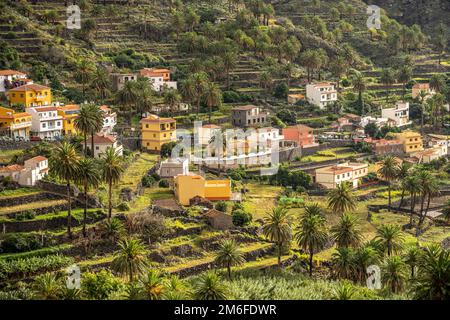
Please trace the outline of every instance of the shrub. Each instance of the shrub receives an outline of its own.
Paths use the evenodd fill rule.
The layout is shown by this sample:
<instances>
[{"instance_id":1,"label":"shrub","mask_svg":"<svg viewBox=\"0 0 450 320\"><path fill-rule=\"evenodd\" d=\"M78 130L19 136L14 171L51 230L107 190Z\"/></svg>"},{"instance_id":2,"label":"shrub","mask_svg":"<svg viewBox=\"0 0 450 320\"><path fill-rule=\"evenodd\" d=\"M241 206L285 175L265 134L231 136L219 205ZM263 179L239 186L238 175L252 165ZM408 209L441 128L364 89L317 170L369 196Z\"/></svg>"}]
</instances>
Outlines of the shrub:
<instances>
[{"instance_id":1,"label":"shrub","mask_svg":"<svg viewBox=\"0 0 450 320\"><path fill-rule=\"evenodd\" d=\"M150 187L157 181L151 176L145 175L147 176L142 177L142 186L145 187Z\"/></svg>"},{"instance_id":2,"label":"shrub","mask_svg":"<svg viewBox=\"0 0 450 320\"><path fill-rule=\"evenodd\" d=\"M130 209L130 207L128 203L127 202L124 202L120 203L117 207L117 209L120 211L129 211Z\"/></svg>"},{"instance_id":3,"label":"shrub","mask_svg":"<svg viewBox=\"0 0 450 320\"><path fill-rule=\"evenodd\" d=\"M15 214L15 219L19 221L28 220L34 219L36 215L36 213L32 210L29 210L25 211Z\"/></svg>"},{"instance_id":4,"label":"shrub","mask_svg":"<svg viewBox=\"0 0 450 320\"><path fill-rule=\"evenodd\" d=\"M215 204L215 209L219 211L226 212L227 210L228 204L224 201L220 201Z\"/></svg>"},{"instance_id":5,"label":"shrub","mask_svg":"<svg viewBox=\"0 0 450 320\"><path fill-rule=\"evenodd\" d=\"M239 209L232 212L232 220L234 225L239 226L245 226L249 224L252 220L252 215L249 213L244 211L244 210Z\"/></svg>"},{"instance_id":6,"label":"shrub","mask_svg":"<svg viewBox=\"0 0 450 320\"><path fill-rule=\"evenodd\" d=\"M104 269L97 273L93 273L89 272L83 274L82 285L83 291L89 299L101 300L105 300L109 298L111 294L120 290L123 285L120 279L116 277L109 271Z\"/></svg>"},{"instance_id":7,"label":"shrub","mask_svg":"<svg viewBox=\"0 0 450 320\"><path fill-rule=\"evenodd\" d=\"M169 230L166 223L164 216L156 214L140 213L135 213L127 216L126 226L129 233L133 234L138 234L140 235L149 242L154 242L158 241L163 237L168 234Z\"/></svg>"},{"instance_id":8,"label":"shrub","mask_svg":"<svg viewBox=\"0 0 450 320\"><path fill-rule=\"evenodd\" d=\"M4 239L0 243L0 251L4 253L13 253L24 252L38 249L42 247L40 240L38 235L34 234L28 234L17 233L13 234L7 234Z\"/></svg>"},{"instance_id":9,"label":"shrub","mask_svg":"<svg viewBox=\"0 0 450 320\"><path fill-rule=\"evenodd\" d=\"M163 179L164 180L160 180L159 183L159 187L162 188L168 188L169 186L169 182L167 180Z\"/></svg>"}]
</instances>

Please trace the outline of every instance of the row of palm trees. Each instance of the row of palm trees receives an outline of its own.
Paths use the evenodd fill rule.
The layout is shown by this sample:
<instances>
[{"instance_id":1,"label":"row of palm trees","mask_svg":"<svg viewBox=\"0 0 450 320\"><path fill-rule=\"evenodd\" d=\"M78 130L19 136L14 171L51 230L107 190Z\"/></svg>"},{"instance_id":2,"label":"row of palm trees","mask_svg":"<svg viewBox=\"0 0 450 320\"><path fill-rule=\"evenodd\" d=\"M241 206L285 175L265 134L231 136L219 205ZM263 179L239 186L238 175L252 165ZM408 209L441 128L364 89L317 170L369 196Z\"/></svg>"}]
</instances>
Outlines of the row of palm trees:
<instances>
[{"instance_id":1,"label":"row of palm trees","mask_svg":"<svg viewBox=\"0 0 450 320\"><path fill-rule=\"evenodd\" d=\"M381 161L381 165L378 173L388 184L388 207L390 211L392 207L391 200L391 194L392 184L397 181L400 181L401 190L402 190L399 208L401 208L404 204L404 198L407 192L410 196L410 226L413 222L413 216L415 213L415 208L418 202L420 203L419 220L418 226L421 226L425 220L431 203L432 198L439 195L439 184L436 177L432 175L430 171L421 168L415 169L411 165L403 161L400 165L393 156L387 156Z\"/></svg>"},{"instance_id":2,"label":"row of palm trees","mask_svg":"<svg viewBox=\"0 0 450 320\"><path fill-rule=\"evenodd\" d=\"M91 188L97 188L102 181L108 185L108 220L110 220L112 215L112 191L113 185L119 181L124 169L122 157L117 154L115 149L110 147L107 149L102 158L98 160L84 156L84 157L77 153L75 146L64 140L62 143L55 147L50 158L50 172L66 184L67 188L68 215L67 224L67 232L69 237L72 238L72 217L71 213L72 205L72 186L76 184L82 186L84 197L84 207L83 234L86 238L87 211L88 205L88 193Z\"/></svg>"}]
</instances>

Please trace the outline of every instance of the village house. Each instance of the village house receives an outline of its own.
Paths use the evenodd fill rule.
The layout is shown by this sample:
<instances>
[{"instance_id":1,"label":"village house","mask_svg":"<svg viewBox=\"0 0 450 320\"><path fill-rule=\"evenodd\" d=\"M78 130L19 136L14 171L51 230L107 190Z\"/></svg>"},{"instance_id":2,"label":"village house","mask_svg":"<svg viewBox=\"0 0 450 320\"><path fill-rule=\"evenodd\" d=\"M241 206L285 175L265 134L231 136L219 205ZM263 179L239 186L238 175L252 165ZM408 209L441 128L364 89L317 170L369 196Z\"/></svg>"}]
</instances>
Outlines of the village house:
<instances>
[{"instance_id":1,"label":"village house","mask_svg":"<svg viewBox=\"0 0 450 320\"><path fill-rule=\"evenodd\" d=\"M116 138L110 135L102 133L98 133L94 135L94 157L96 158L100 158L105 154L107 149L112 147L115 151L116 155L121 156L123 155L123 146L119 144ZM92 147L90 146L92 145L88 144L88 148ZM91 139L89 136L89 141L91 141Z\"/></svg>"},{"instance_id":2,"label":"village house","mask_svg":"<svg viewBox=\"0 0 450 320\"><path fill-rule=\"evenodd\" d=\"M368 124L373 123L379 128L385 127L385 126L389 127L393 127L397 126L397 122L393 119L387 118L378 118L371 116L363 116L365 117L361 117L360 127L365 128Z\"/></svg>"},{"instance_id":3,"label":"village house","mask_svg":"<svg viewBox=\"0 0 450 320\"><path fill-rule=\"evenodd\" d=\"M25 109L27 113L31 114L32 118L32 124L31 129L32 135L37 136L43 139L53 140L60 137L63 129L63 117L58 114L58 107L52 106L47 107L30 107Z\"/></svg>"},{"instance_id":4,"label":"village house","mask_svg":"<svg viewBox=\"0 0 450 320\"><path fill-rule=\"evenodd\" d=\"M137 81L138 75L134 73L111 73L110 75L112 87L113 91L118 91L122 90L126 82L131 81Z\"/></svg>"},{"instance_id":5,"label":"village house","mask_svg":"<svg viewBox=\"0 0 450 320\"><path fill-rule=\"evenodd\" d=\"M435 90L431 88L429 83L417 83L413 85L412 90L412 98L420 98L420 92L423 91L428 95L425 96L425 100L426 100L437 93L436 92Z\"/></svg>"},{"instance_id":6,"label":"village house","mask_svg":"<svg viewBox=\"0 0 450 320\"><path fill-rule=\"evenodd\" d=\"M348 162L340 164L317 169L315 171L315 182L329 189L337 188L335 187L343 182L347 182L354 188L358 187L363 177L367 176L368 172L368 165L364 163L353 163Z\"/></svg>"},{"instance_id":7,"label":"village house","mask_svg":"<svg viewBox=\"0 0 450 320\"><path fill-rule=\"evenodd\" d=\"M162 118L156 115L149 115L148 117L144 118L140 121L141 125L141 132L142 136L141 145L142 149L145 150L155 152L160 152L163 144L178 140L176 139L176 120L169 118Z\"/></svg>"},{"instance_id":8,"label":"village house","mask_svg":"<svg viewBox=\"0 0 450 320\"><path fill-rule=\"evenodd\" d=\"M409 120L409 102L406 102L398 101L395 106L396 107L382 109L381 113L381 117L383 118L390 119L395 121L395 126L397 127L401 127L409 125L413 122Z\"/></svg>"},{"instance_id":9,"label":"village house","mask_svg":"<svg viewBox=\"0 0 450 320\"><path fill-rule=\"evenodd\" d=\"M186 158L170 158L161 162L159 170L159 174L161 178L172 178L178 175L188 175L189 173L189 160Z\"/></svg>"},{"instance_id":10,"label":"village house","mask_svg":"<svg viewBox=\"0 0 450 320\"><path fill-rule=\"evenodd\" d=\"M12 109L0 107L0 135L4 136L8 136L12 138L17 139L29 140L30 136L30 130L32 123L32 117L29 113L25 112L16 112Z\"/></svg>"},{"instance_id":11,"label":"village house","mask_svg":"<svg viewBox=\"0 0 450 320\"><path fill-rule=\"evenodd\" d=\"M185 206L189 205L191 199L195 197L200 197L211 201L222 200L229 200L232 198L231 185L231 180L205 180L205 178L199 175L193 174L189 174L187 175L178 175L174 177L174 191L177 201L181 204Z\"/></svg>"},{"instance_id":12,"label":"village house","mask_svg":"<svg viewBox=\"0 0 450 320\"><path fill-rule=\"evenodd\" d=\"M24 165L20 165L16 164L4 167L0 167L0 178L11 177L12 180L18 183L23 186L34 186L36 182L44 178L48 173L48 159L42 156L38 156L25 161Z\"/></svg>"},{"instance_id":13,"label":"village house","mask_svg":"<svg viewBox=\"0 0 450 320\"><path fill-rule=\"evenodd\" d=\"M337 99L337 92L335 88L335 84L330 82L320 82L322 83L308 84L306 86L306 97L308 102L319 107L321 109L325 108L328 105L334 103Z\"/></svg>"},{"instance_id":14,"label":"village house","mask_svg":"<svg viewBox=\"0 0 450 320\"><path fill-rule=\"evenodd\" d=\"M197 128L198 143L202 145L208 145L213 137L221 132L221 127L217 125L213 124L207 124Z\"/></svg>"},{"instance_id":15,"label":"village house","mask_svg":"<svg viewBox=\"0 0 450 320\"><path fill-rule=\"evenodd\" d=\"M450 149L450 136L434 134L428 134L427 137L428 141L428 145L431 147L438 146L446 146L448 152Z\"/></svg>"},{"instance_id":16,"label":"village house","mask_svg":"<svg viewBox=\"0 0 450 320\"><path fill-rule=\"evenodd\" d=\"M75 120L78 116L80 112L80 106L78 105L66 105L64 106L59 106L57 107L57 111L58 115L62 117L63 125L63 135L72 136L70 135L75 135L77 134L77 130L75 126Z\"/></svg>"},{"instance_id":17,"label":"village house","mask_svg":"<svg viewBox=\"0 0 450 320\"><path fill-rule=\"evenodd\" d=\"M265 126L269 121L268 117L269 113L264 111L259 107L252 105L247 105L243 106L236 107L232 109L232 122L233 126L243 127L260 126Z\"/></svg>"},{"instance_id":18,"label":"village house","mask_svg":"<svg viewBox=\"0 0 450 320\"><path fill-rule=\"evenodd\" d=\"M233 228L234 226L232 219L232 216L226 213L219 211L215 209L211 209L205 213L204 216L208 222L213 228L221 230L227 230Z\"/></svg>"},{"instance_id":19,"label":"village house","mask_svg":"<svg viewBox=\"0 0 450 320\"><path fill-rule=\"evenodd\" d=\"M7 95L10 105L17 105L24 106L27 108L31 107L46 106L50 106L52 103L52 97L51 88L37 84L27 84L22 86L10 89L7 93Z\"/></svg>"},{"instance_id":20,"label":"village house","mask_svg":"<svg viewBox=\"0 0 450 320\"><path fill-rule=\"evenodd\" d=\"M27 74L14 70L0 70L0 94L1 92L5 92L8 90L12 88L21 86L27 84L32 84L33 80L27 79Z\"/></svg>"},{"instance_id":21,"label":"village house","mask_svg":"<svg viewBox=\"0 0 450 320\"><path fill-rule=\"evenodd\" d=\"M112 134L114 128L117 123L117 113L115 112L109 107L105 105L103 105L99 107L103 113L104 122L102 132L106 133L107 134Z\"/></svg>"},{"instance_id":22,"label":"village house","mask_svg":"<svg viewBox=\"0 0 450 320\"><path fill-rule=\"evenodd\" d=\"M166 89L177 89L177 81L170 81L171 71L167 69L145 68L140 70L140 75L149 79L152 86L154 90L158 92L162 91Z\"/></svg>"},{"instance_id":23,"label":"village house","mask_svg":"<svg viewBox=\"0 0 450 320\"><path fill-rule=\"evenodd\" d=\"M315 138L313 133L313 129L307 126L303 125L295 125L291 126L281 129L285 140L289 140L294 141L303 148L306 148L318 146L318 143L315 142Z\"/></svg>"},{"instance_id":24,"label":"village house","mask_svg":"<svg viewBox=\"0 0 450 320\"><path fill-rule=\"evenodd\" d=\"M436 160L442 157L447 156L448 152L448 149L446 145L436 145L436 146L414 153L411 154L411 156L417 159L419 164L420 163L429 163L434 160Z\"/></svg>"},{"instance_id":25,"label":"village house","mask_svg":"<svg viewBox=\"0 0 450 320\"><path fill-rule=\"evenodd\" d=\"M395 139L402 141L403 145L403 148L404 152L409 154L415 152L422 151L423 149L423 141L421 136L419 133L408 130L407 130L400 133L394 133L393 135Z\"/></svg>"},{"instance_id":26,"label":"village house","mask_svg":"<svg viewBox=\"0 0 450 320\"><path fill-rule=\"evenodd\" d=\"M376 155L402 155L404 154L404 150L403 143L401 140L392 140L380 139L378 140L374 140L370 143L369 143L372 147L373 150Z\"/></svg>"},{"instance_id":27,"label":"village house","mask_svg":"<svg viewBox=\"0 0 450 320\"><path fill-rule=\"evenodd\" d=\"M294 105L298 103L299 101L303 101L305 100L305 96L302 94L288 94L287 100L289 105Z\"/></svg>"},{"instance_id":28,"label":"village house","mask_svg":"<svg viewBox=\"0 0 450 320\"><path fill-rule=\"evenodd\" d=\"M348 113L339 118L332 124L332 128L339 132L352 132L358 128L360 127L361 117L357 115Z\"/></svg>"}]
</instances>

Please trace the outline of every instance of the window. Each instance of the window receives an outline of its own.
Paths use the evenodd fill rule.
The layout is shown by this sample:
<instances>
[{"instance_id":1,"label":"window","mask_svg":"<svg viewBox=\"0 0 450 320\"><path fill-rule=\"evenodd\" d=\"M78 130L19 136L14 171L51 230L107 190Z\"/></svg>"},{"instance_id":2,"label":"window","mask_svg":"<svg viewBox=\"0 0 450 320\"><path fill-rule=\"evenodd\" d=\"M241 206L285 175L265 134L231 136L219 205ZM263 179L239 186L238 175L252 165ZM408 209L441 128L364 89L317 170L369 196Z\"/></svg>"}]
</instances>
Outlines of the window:
<instances>
[{"instance_id":1,"label":"window","mask_svg":"<svg viewBox=\"0 0 450 320\"><path fill-rule=\"evenodd\" d=\"M42 128L46 128L46 123L42 123Z\"/></svg>"},{"instance_id":2,"label":"window","mask_svg":"<svg viewBox=\"0 0 450 320\"><path fill-rule=\"evenodd\" d=\"M99 146L96 146L96 150L99 150Z\"/></svg>"},{"instance_id":3,"label":"window","mask_svg":"<svg viewBox=\"0 0 450 320\"><path fill-rule=\"evenodd\" d=\"M144 126L147 128L149 128L149 125L147 124Z\"/></svg>"},{"instance_id":4,"label":"window","mask_svg":"<svg viewBox=\"0 0 450 320\"><path fill-rule=\"evenodd\" d=\"M156 134L153 134L153 138L156 138Z\"/></svg>"}]
</instances>

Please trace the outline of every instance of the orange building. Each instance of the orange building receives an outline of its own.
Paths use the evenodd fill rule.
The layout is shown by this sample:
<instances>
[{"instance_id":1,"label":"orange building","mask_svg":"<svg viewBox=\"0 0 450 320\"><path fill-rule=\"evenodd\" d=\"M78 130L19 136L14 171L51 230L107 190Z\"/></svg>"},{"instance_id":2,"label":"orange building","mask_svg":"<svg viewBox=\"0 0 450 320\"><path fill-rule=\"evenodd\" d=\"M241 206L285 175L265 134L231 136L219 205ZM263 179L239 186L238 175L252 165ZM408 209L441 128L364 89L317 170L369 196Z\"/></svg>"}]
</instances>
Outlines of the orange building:
<instances>
[{"instance_id":1,"label":"orange building","mask_svg":"<svg viewBox=\"0 0 450 320\"><path fill-rule=\"evenodd\" d=\"M174 177L174 189L175 195L179 203L183 205L189 205L189 201L193 198L197 196L211 200L230 200L232 195L231 188L231 180L206 180L202 176L193 174L187 175L178 175Z\"/></svg>"},{"instance_id":2,"label":"orange building","mask_svg":"<svg viewBox=\"0 0 450 320\"><path fill-rule=\"evenodd\" d=\"M300 147L306 148L316 146L319 144L315 143L315 138L313 133L313 129L307 126L303 125L297 125L288 127L282 129L282 133L285 140L289 140L297 142Z\"/></svg>"}]
</instances>

